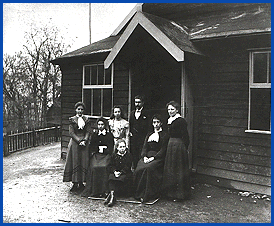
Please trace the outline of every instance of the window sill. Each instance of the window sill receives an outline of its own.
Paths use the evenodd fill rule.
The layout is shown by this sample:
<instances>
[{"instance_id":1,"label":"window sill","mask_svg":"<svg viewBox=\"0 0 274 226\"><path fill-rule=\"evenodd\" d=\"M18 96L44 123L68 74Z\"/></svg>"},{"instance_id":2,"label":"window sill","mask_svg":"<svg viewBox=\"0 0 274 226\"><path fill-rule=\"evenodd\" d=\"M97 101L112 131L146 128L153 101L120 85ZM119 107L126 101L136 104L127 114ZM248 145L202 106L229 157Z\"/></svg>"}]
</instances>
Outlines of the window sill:
<instances>
[{"instance_id":1,"label":"window sill","mask_svg":"<svg viewBox=\"0 0 274 226\"><path fill-rule=\"evenodd\" d=\"M250 133L261 134L267 134L271 135L271 131L267 131L253 130L245 130L246 133Z\"/></svg>"},{"instance_id":2,"label":"window sill","mask_svg":"<svg viewBox=\"0 0 274 226\"><path fill-rule=\"evenodd\" d=\"M107 120L111 118L109 117L99 116L95 116L87 115L88 118L93 119L97 119L102 117Z\"/></svg>"}]
</instances>

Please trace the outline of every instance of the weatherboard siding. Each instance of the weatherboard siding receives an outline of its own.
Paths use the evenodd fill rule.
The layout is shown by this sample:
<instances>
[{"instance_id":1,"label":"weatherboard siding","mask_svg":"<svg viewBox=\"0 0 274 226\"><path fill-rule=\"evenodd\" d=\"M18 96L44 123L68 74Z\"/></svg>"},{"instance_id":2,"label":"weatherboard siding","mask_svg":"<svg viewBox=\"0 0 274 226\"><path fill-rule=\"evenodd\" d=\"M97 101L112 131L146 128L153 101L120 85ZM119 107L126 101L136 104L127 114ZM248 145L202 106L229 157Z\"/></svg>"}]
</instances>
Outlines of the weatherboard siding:
<instances>
[{"instance_id":1,"label":"weatherboard siding","mask_svg":"<svg viewBox=\"0 0 274 226\"><path fill-rule=\"evenodd\" d=\"M208 82L196 83L196 97L197 103L196 107L199 117L197 129L196 133L198 137L197 139L196 167L198 175L200 181L206 182L231 188L269 194L271 193L271 136L264 134L256 134L246 133L248 118L249 64L248 51L241 49L234 49L232 44L229 51L225 47L217 52L209 51L208 53L211 59L211 72Z\"/></svg>"}]
</instances>

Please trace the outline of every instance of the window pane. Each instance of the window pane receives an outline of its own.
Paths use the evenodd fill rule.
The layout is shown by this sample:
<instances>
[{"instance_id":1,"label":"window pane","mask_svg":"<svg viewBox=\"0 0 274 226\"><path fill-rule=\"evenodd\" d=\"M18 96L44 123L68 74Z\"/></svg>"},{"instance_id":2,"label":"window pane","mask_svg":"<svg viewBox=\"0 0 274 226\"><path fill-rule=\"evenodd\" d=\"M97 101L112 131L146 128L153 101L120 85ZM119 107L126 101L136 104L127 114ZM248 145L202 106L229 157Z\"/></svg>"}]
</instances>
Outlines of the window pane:
<instances>
[{"instance_id":1,"label":"window pane","mask_svg":"<svg viewBox=\"0 0 274 226\"><path fill-rule=\"evenodd\" d=\"M91 80L90 75L90 67L89 66L85 66L84 69L84 84L86 85L90 85L90 78Z\"/></svg>"},{"instance_id":2,"label":"window pane","mask_svg":"<svg viewBox=\"0 0 274 226\"><path fill-rule=\"evenodd\" d=\"M104 66L102 65L98 65L98 85L103 85L104 83Z\"/></svg>"},{"instance_id":3,"label":"window pane","mask_svg":"<svg viewBox=\"0 0 274 226\"><path fill-rule=\"evenodd\" d=\"M110 116L111 112L112 104L112 89L104 89L103 92L103 116L107 116L106 117Z\"/></svg>"},{"instance_id":4,"label":"window pane","mask_svg":"<svg viewBox=\"0 0 274 226\"><path fill-rule=\"evenodd\" d=\"M97 81L98 83L97 78L97 66L92 66L91 69L91 85L97 85L98 84Z\"/></svg>"},{"instance_id":5,"label":"window pane","mask_svg":"<svg viewBox=\"0 0 274 226\"><path fill-rule=\"evenodd\" d=\"M86 106L85 113L85 114L90 115L91 115L91 90L89 89L84 89L83 92L84 92L83 101Z\"/></svg>"},{"instance_id":6,"label":"window pane","mask_svg":"<svg viewBox=\"0 0 274 226\"><path fill-rule=\"evenodd\" d=\"M105 71L105 85L111 85L111 66L106 70Z\"/></svg>"},{"instance_id":7,"label":"window pane","mask_svg":"<svg viewBox=\"0 0 274 226\"><path fill-rule=\"evenodd\" d=\"M250 129L255 130L271 131L270 130L270 125L271 105L271 89L251 89L251 99L250 120Z\"/></svg>"},{"instance_id":8,"label":"window pane","mask_svg":"<svg viewBox=\"0 0 274 226\"><path fill-rule=\"evenodd\" d=\"M256 83L266 83L267 81L267 53L254 53L254 69L253 67L254 73L254 78L253 82Z\"/></svg>"},{"instance_id":9,"label":"window pane","mask_svg":"<svg viewBox=\"0 0 274 226\"><path fill-rule=\"evenodd\" d=\"M101 116L101 89L93 89L93 115L97 116Z\"/></svg>"}]
</instances>

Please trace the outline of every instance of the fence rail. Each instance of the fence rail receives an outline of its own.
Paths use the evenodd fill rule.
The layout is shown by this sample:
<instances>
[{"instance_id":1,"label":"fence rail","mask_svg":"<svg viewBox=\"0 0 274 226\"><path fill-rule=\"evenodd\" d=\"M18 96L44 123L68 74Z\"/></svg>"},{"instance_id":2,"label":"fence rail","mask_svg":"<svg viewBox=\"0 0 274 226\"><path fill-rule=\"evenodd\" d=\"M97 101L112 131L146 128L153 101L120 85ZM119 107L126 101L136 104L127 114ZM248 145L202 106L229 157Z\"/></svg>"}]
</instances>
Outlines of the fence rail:
<instances>
[{"instance_id":1,"label":"fence rail","mask_svg":"<svg viewBox=\"0 0 274 226\"><path fill-rule=\"evenodd\" d=\"M55 126L57 127L53 127L37 129L30 131L11 132L3 136L3 153L5 157L11 153L25 149L50 143L60 141L61 139L61 127L59 126Z\"/></svg>"}]
</instances>

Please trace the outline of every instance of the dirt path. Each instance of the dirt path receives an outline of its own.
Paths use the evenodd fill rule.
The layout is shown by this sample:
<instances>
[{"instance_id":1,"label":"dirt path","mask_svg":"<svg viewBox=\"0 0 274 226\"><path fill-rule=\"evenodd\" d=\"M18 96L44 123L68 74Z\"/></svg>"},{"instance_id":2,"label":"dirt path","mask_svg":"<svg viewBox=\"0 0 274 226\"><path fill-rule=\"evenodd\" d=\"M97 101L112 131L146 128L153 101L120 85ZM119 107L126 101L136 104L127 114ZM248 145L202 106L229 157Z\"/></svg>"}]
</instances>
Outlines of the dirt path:
<instances>
[{"instance_id":1,"label":"dirt path","mask_svg":"<svg viewBox=\"0 0 274 226\"><path fill-rule=\"evenodd\" d=\"M212 186L208 185L198 184L193 185L193 199L182 202L176 202L164 200L159 200L155 205L147 205L124 203L119 202L113 208L106 208L100 200L92 200L75 195L69 193L70 183L62 183L62 176L64 165L64 161L60 159L60 143L55 143L50 145L30 149L21 152L15 153L3 159L3 223L48 223L69 222L74 223L117 222L161 223L169 222L184 223L188 222L195 223L213 223L234 222L249 223L253 222L267 223L271 223L271 202L266 199L257 199L251 196L247 197L240 196L238 192Z\"/></svg>"}]
</instances>

